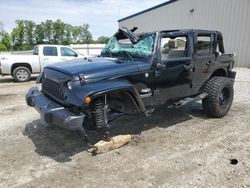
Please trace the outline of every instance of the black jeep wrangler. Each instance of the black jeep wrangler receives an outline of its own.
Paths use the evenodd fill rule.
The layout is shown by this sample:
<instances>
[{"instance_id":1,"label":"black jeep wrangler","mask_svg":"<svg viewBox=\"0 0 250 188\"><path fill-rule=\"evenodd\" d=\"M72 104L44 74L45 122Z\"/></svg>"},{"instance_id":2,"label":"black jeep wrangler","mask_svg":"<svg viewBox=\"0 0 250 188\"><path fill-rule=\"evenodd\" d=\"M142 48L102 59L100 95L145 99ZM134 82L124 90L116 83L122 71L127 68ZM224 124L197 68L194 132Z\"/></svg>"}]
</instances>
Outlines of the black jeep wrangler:
<instances>
[{"instance_id":1,"label":"black jeep wrangler","mask_svg":"<svg viewBox=\"0 0 250 188\"><path fill-rule=\"evenodd\" d=\"M234 64L234 54L225 54L222 35L219 31L193 30L170 30L147 33L134 34L135 28L130 30L126 28L122 27L118 31L110 40L102 51L100 57L92 58L79 59L51 65L45 68L42 74L38 77L37 82L42 84L42 88L40 92L36 87L30 89L26 96L26 101L29 106L34 107L41 115L41 117L45 122L69 129L81 131L86 139L86 130L93 129L100 131L107 137L110 129L110 122L116 118L124 114L130 114L143 113L147 116L150 116L156 106L167 105L170 107L180 107L192 101L202 100L202 105L205 113L209 116L218 118L226 115L231 107L234 93L233 86L236 73L232 71Z\"/></svg>"}]
</instances>

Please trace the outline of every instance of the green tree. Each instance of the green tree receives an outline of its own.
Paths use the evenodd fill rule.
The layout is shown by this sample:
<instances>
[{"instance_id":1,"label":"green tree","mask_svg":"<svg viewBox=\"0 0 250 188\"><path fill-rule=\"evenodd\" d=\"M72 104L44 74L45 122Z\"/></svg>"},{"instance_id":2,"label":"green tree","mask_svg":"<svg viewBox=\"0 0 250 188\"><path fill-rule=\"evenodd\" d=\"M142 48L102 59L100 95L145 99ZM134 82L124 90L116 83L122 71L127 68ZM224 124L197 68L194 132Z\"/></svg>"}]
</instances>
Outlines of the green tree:
<instances>
[{"instance_id":1,"label":"green tree","mask_svg":"<svg viewBox=\"0 0 250 188\"><path fill-rule=\"evenodd\" d=\"M80 40L81 33L82 31L81 26L73 26L71 30L72 34L72 38L73 36L72 41L74 43L76 43L80 42L81 38Z\"/></svg>"},{"instance_id":2,"label":"green tree","mask_svg":"<svg viewBox=\"0 0 250 188\"><path fill-rule=\"evenodd\" d=\"M7 49L5 45L0 43L0 52L3 51L7 51Z\"/></svg>"},{"instance_id":3,"label":"green tree","mask_svg":"<svg viewBox=\"0 0 250 188\"><path fill-rule=\"evenodd\" d=\"M10 49L11 51L11 39L10 35L6 32L3 32L2 37L1 44L3 44L9 52Z\"/></svg>"},{"instance_id":4,"label":"green tree","mask_svg":"<svg viewBox=\"0 0 250 188\"><path fill-rule=\"evenodd\" d=\"M90 42L91 40L92 42L92 35L89 30L88 30L90 26L88 25L90 24L83 24L83 26L81 26L81 35L80 33L81 42L85 44L89 44Z\"/></svg>"},{"instance_id":5,"label":"green tree","mask_svg":"<svg viewBox=\"0 0 250 188\"><path fill-rule=\"evenodd\" d=\"M69 24L65 24L65 28L64 26L65 30L65 36L63 42L64 45L70 45L68 44L72 43L72 26Z\"/></svg>"},{"instance_id":6,"label":"green tree","mask_svg":"<svg viewBox=\"0 0 250 188\"><path fill-rule=\"evenodd\" d=\"M23 50L24 39L25 33L25 25L24 20L17 20L16 23L17 26L14 28L11 34L13 44L14 48L14 49L19 50Z\"/></svg>"},{"instance_id":7,"label":"green tree","mask_svg":"<svg viewBox=\"0 0 250 188\"><path fill-rule=\"evenodd\" d=\"M14 28L11 33L11 37L13 46L13 49L16 50L18 49L18 44L19 46L18 41L18 29L16 28Z\"/></svg>"},{"instance_id":8,"label":"green tree","mask_svg":"<svg viewBox=\"0 0 250 188\"><path fill-rule=\"evenodd\" d=\"M44 29L44 33L45 41L49 41L47 42L51 43L54 41L52 41L54 34L54 32L53 28L54 24L52 20L46 20L44 24L43 25Z\"/></svg>"},{"instance_id":9,"label":"green tree","mask_svg":"<svg viewBox=\"0 0 250 188\"><path fill-rule=\"evenodd\" d=\"M111 38L106 36L102 36L98 38L96 42L97 43L102 44L106 44L110 39Z\"/></svg>"},{"instance_id":10,"label":"green tree","mask_svg":"<svg viewBox=\"0 0 250 188\"><path fill-rule=\"evenodd\" d=\"M34 37L35 23L32 21L26 20L24 21L25 27L25 40L26 44L32 48L34 45Z\"/></svg>"},{"instance_id":11,"label":"green tree","mask_svg":"<svg viewBox=\"0 0 250 188\"><path fill-rule=\"evenodd\" d=\"M44 24L42 21L42 23L35 26L35 33L34 31L35 43L38 44L42 44L44 43L45 33Z\"/></svg>"},{"instance_id":12,"label":"green tree","mask_svg":"<svg viewBox=\"0 0 250 188\"><path fill-rule=\"evenodd\" d=\"M65 25L64 22L63 22L59 19L57 19L53 24L54 35L54 39L53 40L55 44L61 44L63 40L64 34L64 29Z\"/></svg>"},{"instance_id":13,"label":"green tree","mask_svg":"<svg viewBox=\"0 0 250 188\"><path fill-rule=\"evenodd\" d=\"M33 48L37 44L51 43L52 44L62 44L67 45L73 43L86 43L84 44L94 43L91 32L89 30L89 24L84 24L81 26L73 26L69 24L65 23L62 20L58 19L56 21L48 20L44 22L37 24L30 20L16 20L16 27L12 31L10 36L6 33L4 37L4 41L1 40L2 37L0 39L0 43L3 44L1 48L9 50L11 49L16 50L25 50ZM108 39L104 37L100 37L98 43L105 43ZM2 32L0 30L0 37L3 36Z\"/></svg>"}]
</instances>

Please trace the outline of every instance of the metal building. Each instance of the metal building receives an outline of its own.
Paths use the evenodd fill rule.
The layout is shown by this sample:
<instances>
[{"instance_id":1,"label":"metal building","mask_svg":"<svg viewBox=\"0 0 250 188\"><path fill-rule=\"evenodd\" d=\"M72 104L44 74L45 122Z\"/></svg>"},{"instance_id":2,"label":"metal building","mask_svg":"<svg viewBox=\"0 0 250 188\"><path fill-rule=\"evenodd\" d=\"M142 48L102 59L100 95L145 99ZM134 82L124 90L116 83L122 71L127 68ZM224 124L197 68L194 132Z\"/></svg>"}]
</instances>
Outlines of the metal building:
<instances>
[{"instance_id":1,"label":"metal building","mask_svg":"<svg viewBox=\"0 0 250 188\"><path fill-rule=\"evenodd\" d=\"M138 27L137 32L144 32L160 30L185 29L202 29L217 30L223 32L225 50L228 52L236 53L236 66L241 67L246 67L250 68L250 0L169 0L169 1L145 10L122 19L118 20L119 26L125 26L129 28Z\"/></svg>"}]
</instances>

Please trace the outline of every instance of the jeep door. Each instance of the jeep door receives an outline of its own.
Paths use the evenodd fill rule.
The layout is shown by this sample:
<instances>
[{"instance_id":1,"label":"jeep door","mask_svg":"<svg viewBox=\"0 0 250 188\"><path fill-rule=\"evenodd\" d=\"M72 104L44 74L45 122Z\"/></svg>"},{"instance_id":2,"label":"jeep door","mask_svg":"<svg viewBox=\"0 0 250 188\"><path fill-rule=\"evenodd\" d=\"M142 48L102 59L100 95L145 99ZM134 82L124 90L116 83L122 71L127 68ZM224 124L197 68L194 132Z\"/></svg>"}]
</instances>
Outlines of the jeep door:
<instances>
[{"instance_id":1,"label":"jeep door","mask_svg":"<svg viewBox=\"0 0 250 188\"><path fill-rule=\"evenodd\" d=\"M197 92L203 84L208 78L212 70L212 66L215 62L216 37L216 33L214 32L202 31L198 31L194 33L194 46L193 61L195 68L195 69L192 80L193 86L192 93L197 93Z\"/></svg>"},{"instance_id":2,"label":"jeep door","mask_svg":"<svg viewBox=\"0 0 250 188\"><path fill-rule=\"evenodd\" d=\"M155 74L155 79L156 83L159 88L162 95L168 99L165 100L176 98L187 96L190 94L190 87L193 69L191 54L192 44L190 36L179 33L165 33L167 34L162 34L159 47L159 61L156 67Z\"/></svg>"}]
</instances>

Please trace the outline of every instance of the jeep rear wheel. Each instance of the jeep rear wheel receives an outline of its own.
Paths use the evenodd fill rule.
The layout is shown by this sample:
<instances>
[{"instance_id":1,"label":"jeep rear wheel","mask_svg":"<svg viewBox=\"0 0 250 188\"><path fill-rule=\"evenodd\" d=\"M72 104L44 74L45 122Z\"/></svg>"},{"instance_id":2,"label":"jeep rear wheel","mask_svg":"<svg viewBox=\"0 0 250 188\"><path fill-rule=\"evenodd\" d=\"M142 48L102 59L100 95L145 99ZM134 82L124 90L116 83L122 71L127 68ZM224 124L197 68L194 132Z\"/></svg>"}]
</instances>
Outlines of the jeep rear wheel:
<instances>
[{"instance_id":1,"label":"jeep rear wheel","mask_svg":"<svg viewBox=\"0 0 250 188\"><path fill-rule=\"evenodd\" d=\"M21 66L16 68L15 68L12 74L12 75L15 80L15 81L20 82L25 82L30 80L31 74L30 70L26 67Z\"/></svg>"},{"instance_id":2,"label":"jeep rear wheel","mask_svg":"<svg viewBox=\"0 0 250 188\"><path fill-rule=\"evenodd\" d=\"M202 100L202 104L204 112L209 116L218 118L222 117L226 115L230 109L232 104L234 94L233 83L230 78L224 77L212 77L205 85L203 89L204 92L208 93L208 97Z\"/></svg>"}]
</instances>

